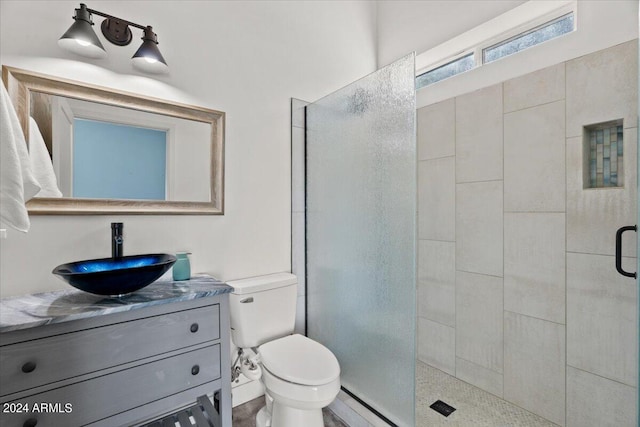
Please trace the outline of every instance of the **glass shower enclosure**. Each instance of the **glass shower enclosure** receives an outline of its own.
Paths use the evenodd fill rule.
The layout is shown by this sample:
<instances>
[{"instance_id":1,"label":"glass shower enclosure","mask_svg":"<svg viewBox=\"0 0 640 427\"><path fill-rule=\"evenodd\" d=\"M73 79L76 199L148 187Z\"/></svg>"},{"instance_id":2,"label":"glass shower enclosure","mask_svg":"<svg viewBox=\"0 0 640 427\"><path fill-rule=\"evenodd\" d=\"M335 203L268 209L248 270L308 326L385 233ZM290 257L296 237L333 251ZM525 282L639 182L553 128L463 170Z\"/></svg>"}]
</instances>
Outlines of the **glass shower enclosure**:
<instances>
[{"instance_id":1,"label":"glass shower enclosure","mask_svg":"<svg viewBox=\"0 0 640 427\"><path fill-rule=\"evenodd\" d=\"M336 356L341 366L341 384L347 392L386 418L392 425L414 426L416 290L416 120L414 55L412 54L307 106L306 111L306 254L307 336L327 346Z\"/></svg>"}]
</instances>

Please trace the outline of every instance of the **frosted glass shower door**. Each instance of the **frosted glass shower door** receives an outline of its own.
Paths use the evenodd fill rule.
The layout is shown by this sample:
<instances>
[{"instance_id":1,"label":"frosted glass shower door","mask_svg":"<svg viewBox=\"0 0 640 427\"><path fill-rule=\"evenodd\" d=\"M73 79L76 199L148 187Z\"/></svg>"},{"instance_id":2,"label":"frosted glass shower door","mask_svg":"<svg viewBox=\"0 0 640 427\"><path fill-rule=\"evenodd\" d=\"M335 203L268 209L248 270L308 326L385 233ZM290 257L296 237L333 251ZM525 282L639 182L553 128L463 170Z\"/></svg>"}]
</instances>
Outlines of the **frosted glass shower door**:
<instances>
[{"instance_id":1,"label":"frosted glass shower door","mask_svg":"<svg viewBox=\"0 0 640 427\"><path fill-rule=\"evenodd\" d=\"M416 156L414 55L410 55L308 106L306 122L306 215L307 261L307 335L327 346L340 361L342 386L396 424L402 426L414 426L415 314L416 201Z\"/></svg>"}]
</instances>

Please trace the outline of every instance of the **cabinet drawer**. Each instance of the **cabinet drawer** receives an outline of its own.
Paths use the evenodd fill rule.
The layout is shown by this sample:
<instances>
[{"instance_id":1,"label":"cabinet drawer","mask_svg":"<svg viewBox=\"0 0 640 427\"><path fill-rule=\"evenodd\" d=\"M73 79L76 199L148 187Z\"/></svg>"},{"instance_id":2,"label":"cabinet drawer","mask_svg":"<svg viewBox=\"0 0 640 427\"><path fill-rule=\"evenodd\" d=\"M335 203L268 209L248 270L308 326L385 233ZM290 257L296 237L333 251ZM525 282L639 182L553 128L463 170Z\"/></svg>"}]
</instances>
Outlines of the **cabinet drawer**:
<instances>
[{"instance_id":1,"label":"cabinet drawer","mask_svg":"<svg viewBox=\"0 0 640 427\"><path fill-rule=\"evenodd\" d=\"M88 424L185 390L202 385L220 378L220 344L210 346L157 361L38 394L12 402L2 404L3 407L11 404L22 405L28 409L30 413L11 414L4 412L0 418L0 427L23 427L28 420L36 420L38 427L72 427ZM46 403L48 408L58 412L33 412L34 404Z\"/></svg>"},{"instance_id":2,"label":"cabinet drawer","mask_svg":"<svg viewBox=\"0 0 640 427\"><path fill-rule=\"evenodd\" d=\"M108 368L220 338L219 321L219 304L196 309L181 311L120 323L0 347L0 397L16 392Z\"/></svg>"}]
</instances>

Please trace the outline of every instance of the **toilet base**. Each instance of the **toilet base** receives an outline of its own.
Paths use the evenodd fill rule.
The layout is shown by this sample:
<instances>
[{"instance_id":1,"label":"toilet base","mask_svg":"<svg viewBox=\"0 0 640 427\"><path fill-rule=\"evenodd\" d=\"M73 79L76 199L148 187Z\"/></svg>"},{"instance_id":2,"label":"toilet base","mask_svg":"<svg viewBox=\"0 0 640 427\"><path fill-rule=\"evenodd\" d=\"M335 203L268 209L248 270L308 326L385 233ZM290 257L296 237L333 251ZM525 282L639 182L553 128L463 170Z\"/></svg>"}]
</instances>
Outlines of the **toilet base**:
<instances>
[{"instance_id":1,"label":"toilet base","mask_svg":"<svg viewBox=\"0 0 640 427\"><path fill-rule=\"evenodd\" d=\"M271 417L267 410L267 406L263 406L259 411L256 416L256 427L271 427Z\"/></svg>"},{"instance_id":2,"label":"toilet base","mask_svg":"<svg viewBox=\"0 0 640 427\"><path fill-rule=\"evenodd\" d=\"M261 408L256 417L256 427L297 427L301 426L308 427L324 427L322 409L311 409L307 410L294 408L278 404L277 402L273 402L272 413L267 412L267 406Z\"/></svg>"}]
</instances>

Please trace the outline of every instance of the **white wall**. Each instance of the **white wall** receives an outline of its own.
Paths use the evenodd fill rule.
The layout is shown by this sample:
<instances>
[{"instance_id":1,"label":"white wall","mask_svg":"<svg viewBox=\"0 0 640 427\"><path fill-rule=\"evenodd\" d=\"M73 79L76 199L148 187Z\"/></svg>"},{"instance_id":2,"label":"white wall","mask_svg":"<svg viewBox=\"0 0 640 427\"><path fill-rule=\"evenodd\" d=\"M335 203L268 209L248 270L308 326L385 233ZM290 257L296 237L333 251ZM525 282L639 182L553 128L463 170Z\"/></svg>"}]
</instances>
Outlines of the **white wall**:
<instances>
[{"instance_id":1,"label":"white wall","mask_svg":"<svg viewBox=\"0 0 640 427\"><path fill-rule=\"evenodd\" d=\"M110 256L110 221L123 221L125 225L125 254L186 250L192 251L192 270L209 272L224 280L290 270L290 97L314 100L374 70L376 66L375 37L375 5L368 2L347 1L333 2L114 1L91 1L87 6L145 25L152 25L158 34L161 50L171 69L169 76L149 78L135 71L130 64L130 58L138 46L139 33L134 31L134 42L124 49L103 42L109 56L103 60L87 60L63 51L57 46L57 39L71 24L76 1L4 1L0 2L0 61L4 64L182 102L199 104L226 112L225 173L225 216L31 216L32 226L28 234L9 231L8 238L0 242L0 293L2 297L65 288L50 272L57 265L66 261Z\"/></svg>"},{"instance_id":2,"label":"white wall","mask_svg":"<svg viewBox=\"0 0 640 427\"><path fill-rule=\"evenodd\" d=\"M490 0L474 1L456 0L419 2L409 1L379 1L378 6L378 64L383 65L411 51L417 51L417 64L423 63L423 57L433 58L434 54L452 56L468 48L469 38L479 37L511 19L515 24L520 22L522 15L539 8L532 4L545 2L544 0L518 1L494 1ZM577 0L576 22L577 30L572 33L421 89L417 94L417 104L418 108L485 87L537 70L629 41L638 37L638 0ZM480 30L475 26L486 27ZM478 44L485 40L477 39ZM503 12L505 16L497 18ZM546 8L549 4L540 6Z\"/></svg>"},{"instance_id":3,"label":"white wall","mask_svg":"<svg viewBox=\"0 0 640 427\"><path fill-rule=\"evenodd\" d=\"M379 0L378 5L378 66L383 66L413 51L418 54L432 48L527 1L524 0L431 0L427 1L397 0Z\"/></svg>"}]
</instances>

